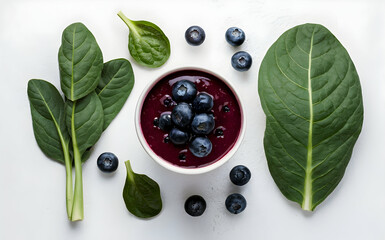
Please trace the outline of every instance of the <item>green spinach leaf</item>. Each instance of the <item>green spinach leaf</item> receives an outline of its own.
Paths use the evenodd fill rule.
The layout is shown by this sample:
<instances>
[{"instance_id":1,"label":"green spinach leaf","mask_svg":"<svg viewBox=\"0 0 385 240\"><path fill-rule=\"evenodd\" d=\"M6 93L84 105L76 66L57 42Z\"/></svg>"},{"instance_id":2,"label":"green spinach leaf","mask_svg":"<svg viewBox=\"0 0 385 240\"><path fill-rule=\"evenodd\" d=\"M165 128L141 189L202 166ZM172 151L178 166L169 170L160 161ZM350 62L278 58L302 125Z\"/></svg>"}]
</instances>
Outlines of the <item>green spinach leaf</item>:
<instances>
[{"instance_id":1,"label":"green spinach leaf","mask_svg":"<svg viewBox=\"0 0 385 240\"><path fill-rule=\"evenodd\" d=\"M141 65L152 68L160 67L162 65L167 61L170 55L170 43L168 38L158 26L150 22L146 21L133 21L129 19L121 12L119 12L118 15L126 24L130 28L129 38L129 42L128 47L131 55L135 60L135 61Z\"/></svg>"},{"instance_id":2,"label":"green spinach leaf","mask_svg":"<svg viewBox=\"0 0 385 240\"><path fill-rule=\"evenodd\" d=\"M67 212L68 218L71 218L73 196L72 183L72 162L69 149L70 138L65 125L65 115L64 102L58 90L50 83L43 80L33 79L28 82L28 89L27 91L29 99L33 124L34 134L37 142L40 148L47 156L64 164L66 168L66 184Z\"/></svg>"},{"instance_id":3,"label":"green spinach leaf","mask_svg":"<svg viewBox=\"0 0 385 240\"><path fill-rule=\"evenodd\" d=\"M104 64L103 70L101 75L101 79L97 87L96 91L101 101L103 107L104 115L104 123L103 130L105 130L111 122L116 116L120 111L127 99L131 92L134 85L134 74L131 65L129 61L125 59L116 59L108 62Z\"/></svg>"},{"instance_id":4,"label":"green spinach leaf","mask_svg":"<svg viewBox=\"0 0 385 240\"><path fill-rule=\"evenodd\" d=\"M134 215L140 218L148 218L156 216L161 211L162 207L162 202L159 185L153 180L147 176L142 174L137 174L133 172L131 168L130 161L126 161L125 163L127 171L127 176L124 187L123 192L123 198L125 202L127 209Z\"/></svg>"},{"instance_id":5,"label":"green spinach leaf","mask_svg":"<svg viewBox=\"0 0 385 240\"><path fill-rule=\"evenodd\" d=\"M34 132L36 140L40 148L47 156L64 164L65 162L65 152L68 152L69 139L70 139L66 128L65 121L64 102L58 90L50 83L43 80L33 79L28 82L28 90L27 90L30 103Z\"/></svg>"},{"instance_id":6,"label":"green spinach leaf","mask_svg":"<svg viewBox=\"0 0 385 240\"><path fill-rule=\"evenodd\" d=\"M312 210L324 200L335 188L342 178L351 156L354 145L360 133L363 121L363 103L359 78L354 65L347 51L331 32L323 26L315 24L305 24L293 28L287 31L271 46L262 62L259 73L259 80L258 89L263 109L266 115L266 127L264 141L264 146L270 172L281 192L290 200L299 203L304 210Z\"/></svg>"},{"instance_id":7,"label":"green spinach leaf","mask_svg":"<svg viewBox=\"0 0 385 240\"><path fill-rule=\"evenodd\" d=\"M92 93L81 99L77 101L73 102L69 100L66 101L66 122L73 144L76 144L80 155L83 155L87 150L89 148L96 144L102 133L104 118L102 105L96 93L92 91Z\"/></svg>"},{"instance_id":8,"label":"green spinach leaf","mask_svg":"<svg viewBox=\"0 0 385 240\"><path fill-rule=\"evenodd\" d=\"M64 30L62 36L62 43L58 55L61 83L61 88L67 98L73 101L77 100L93 92L98 84L103 66L103 58L102 53L92 33L81 23L73 23Z\"/></svg>"}]
</instances>

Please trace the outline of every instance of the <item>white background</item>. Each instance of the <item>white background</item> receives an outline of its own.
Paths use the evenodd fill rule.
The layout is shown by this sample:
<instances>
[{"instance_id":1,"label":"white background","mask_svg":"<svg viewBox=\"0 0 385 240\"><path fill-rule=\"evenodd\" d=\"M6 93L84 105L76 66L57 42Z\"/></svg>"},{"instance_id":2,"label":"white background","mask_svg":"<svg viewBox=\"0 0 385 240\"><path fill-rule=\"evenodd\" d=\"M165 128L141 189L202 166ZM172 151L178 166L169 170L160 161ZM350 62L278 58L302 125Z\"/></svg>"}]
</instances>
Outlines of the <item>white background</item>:
<instances>
[{"instance_id":1,"label":"white background","mask_svg":"<svg viewBox=\"0 0 385 240\"><path fill-rule=\"evenodd\" d=\"M378 1L296 1L217 0L173 1L168 0L114 1L0 1L0 106L0 239L94 239L288 239L385 239L385 149L384 142L385 126L385 3ZM335 34L348 51L359 73L363 91L365 116L363 129L344 177L333 193L312 213L302 211L298 205L286 200L275 185L269 173L262 145L265 120L257 92L257 80L260 63L268 48L287 29L306 22L321 23ZM63 166L47 158L39 149L34 139L28 99L26 93L27 81L32 78L45 79L59 87L57 55L63 29L68 25L80 20L92 31L102 49L105 61L121 57L129 58L133 66L136 82L131 95L120 113L100 139L87 163L83 166L85 217L83 222L71 223L67 220L65 206L65 171ZM162 168L149 157L141 147L134 130L134 112L137 100L144 87L164 72L183 66L203 67L218 73L234 84L243 101L247 120L247 129L243 143L236 154L227 164L212 172L197 176L186 176L174 173ZM167 63L158 69L142 68L132 60L127 49L128 29L116 14L120 9L132 20L149 20L161 27L171 41L172 53ZM164 206L161 214L150 220L141 220L130 214L126 209L121 195L126 175L123 162L127 159L131 160L134 171L147 174L160 184ZM183 207L185 199L192 194L200 194L207 200L208 208L202 217L192 218L185 213ZM121 160L117 172L111 175L101 174L96 165L96 158L104 151L114 152ZM232 185L228 177L229 169L238 164L245 164L252 170L252 179L246 186L239 188ZM224 207L225 196L233 192L241 192L249 202L246 210L239 215L230 215ZM231 69L230 58L237 50L247 50L253 57L253 65L249 72L241 73ZM200 25L206 32L206 41L199 47L189 46L184 39L184 32L190 25ZM227 44L224 38L226 28L236 25L246 31L247 41L237 49Z\"/></svg>"}]
</instances>

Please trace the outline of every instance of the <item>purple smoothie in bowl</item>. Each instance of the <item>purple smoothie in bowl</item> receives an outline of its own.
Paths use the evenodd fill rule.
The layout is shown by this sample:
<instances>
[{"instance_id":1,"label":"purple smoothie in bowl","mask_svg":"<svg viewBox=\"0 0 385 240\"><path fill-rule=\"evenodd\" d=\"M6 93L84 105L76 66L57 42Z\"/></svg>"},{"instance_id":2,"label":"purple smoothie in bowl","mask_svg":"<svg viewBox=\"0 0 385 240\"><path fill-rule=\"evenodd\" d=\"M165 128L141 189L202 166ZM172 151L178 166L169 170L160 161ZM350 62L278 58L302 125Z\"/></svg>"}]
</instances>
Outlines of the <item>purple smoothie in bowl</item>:
<instances>
[{"instance_id":1,"label":"purple smoothie in bowl","mask_svg":"<svg viewBox=\"0 0 385 240\"><path fill-rule=\"evenodd\" d=\"M225 80L219 76L207 70L195 68L183 68L168 72L160 77L146 88L139 99L136 111L136 129L140 142L148 154L157 162L168 169L176 172L188 174L195 174L207 172L218 167L230 159L236 151L240 144L244 134L245 121L241 104L232 86ZM162 130L154 123L159 116L165 112L171 112L177 103L172 98L172 89L174 84L182 80L187 80L194 83L198 93L206 93L212 95L214 104L212 110L208 113L213 114L215 121L215 127L206 137L212 142L212 148L211 153L204 157L196 157L189 149L189 144L180 145L176 145L169 141L168 132Z\"/></svg>"}]
</instances>

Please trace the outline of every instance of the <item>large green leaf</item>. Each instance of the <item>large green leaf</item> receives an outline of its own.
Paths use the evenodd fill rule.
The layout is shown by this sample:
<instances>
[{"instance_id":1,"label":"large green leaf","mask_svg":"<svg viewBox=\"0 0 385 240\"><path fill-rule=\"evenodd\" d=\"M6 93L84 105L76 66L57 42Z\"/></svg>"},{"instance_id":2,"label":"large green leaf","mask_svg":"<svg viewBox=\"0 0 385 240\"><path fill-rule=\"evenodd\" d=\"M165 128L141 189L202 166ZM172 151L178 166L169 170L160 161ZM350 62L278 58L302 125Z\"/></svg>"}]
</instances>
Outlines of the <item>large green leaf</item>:
<instances>
[{"instance_id":1,"label":"large green leaf","mask_svg":"<svg viewBox=\"0 0 385 240\"><path fill-rule=\"evenodd\" d=\"M360 83L355 67L346 50L330 31L321 25L311 24L305 24L293 28L287 31L271 46L262 62L259 73L259 80L258 89L263 109L266 115L266 128L264 140L264 146L270 172L280 190L287 198L300 204L303 209L312 210L326 198L335 188L342 178L351 156L354 145L360 133L363 121L363 107Z\"/></svg>"},{"instance_id":2,"label":"large green leaf","mask_svg":"<svg viewBox=\"0 0 385 240\"><path fill-rule=\"evenodd\" d=\"M101 101L103 107L104 115L104 123L103 130L105 130L121 109L131 92L134 84L134 76L133 71L131 65L129 61L125 59L116 59L105 63L103 69L100 82L97 87L96 91Z\"/></svg>"},{"instance_id":3,"label":"large green leaf","mask_svg":"<svg viewBox=\"0 0 385 240\"><path fill-rule=\"evenodd\" d=\"M37 142L42 151L49 157L64 164L65 160L64 152L68 152L69 138L65 123L64 101L56 88L50 83L43 80L33 79L28 82L28 90L27 90L30 103L33 124L34 134Z\"/></svg>"},{"instance_id":4,"label":"large green leaf","mask_svg":"<svg viewBox=\"0 0 385 240\"><path fill-rule=\"evenodd\" d=\"M61 88L67 98L73 101L77 100L93 92L98 84L103 66L103 60L102 53L92 33L81 23L73 23L64 30L62 36L62 43L58 55L61 83Z\"/></svg>"},{"instance_id":5,"label":"large green leaf","mask_svg":"<svg viewBox=\"0 0 385 240\"><path fill-rule=\"evenodd\" d=\"M126 24L130 28L129 38L129 42L128 47L131 55L135 60L139 64L144 66L154 68L159 67L165 63L168 59L171 51L169 39L167 37L159 27L153 23L146 21L134 21L129 19L121 12L119 12L118 15Z\"/></svg>"},{"instance_id":6,"label":"large green leaf","mask_svg":"<svg viewBox=\"0 0 385 240\"><path fill-rule=\"evenodd\" d=\"M77 101L73 102L69 100L66 101L66 124L73 142L76 140L76 144L74 144L78 149L80 155L82 155L86 152L88 148L92 147L98 140L102 134L103 126L103 110L102 105L96 93L92 91L92 93L81 99Z\"/></svg>"}]
</instances>

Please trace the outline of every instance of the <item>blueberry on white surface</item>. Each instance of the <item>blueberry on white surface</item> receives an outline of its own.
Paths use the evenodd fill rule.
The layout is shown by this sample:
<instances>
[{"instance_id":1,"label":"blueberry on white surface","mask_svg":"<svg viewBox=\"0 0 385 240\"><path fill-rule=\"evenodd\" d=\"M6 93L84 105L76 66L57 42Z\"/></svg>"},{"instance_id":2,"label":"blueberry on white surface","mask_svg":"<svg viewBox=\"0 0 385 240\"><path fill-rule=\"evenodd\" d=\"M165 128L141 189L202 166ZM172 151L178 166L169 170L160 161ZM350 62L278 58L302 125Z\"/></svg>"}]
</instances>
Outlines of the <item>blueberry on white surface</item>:
<instances>
[{"instance_id":1,"label":"blueberry on white surface","mask_svg":"<svg viewBox=\"0 0 385 240\"><path fill-rule=\"evenodd\" d=\"M204 42L205 38L205 33L203 29L201 27L197 26L192 26L188 28L185 33L185 38L188 44L193 45L191 46L196 46L200 45Z\"/></svg>"},{"instance_id":2,"label":"blueberry on white surface","mask_svg":"<svg viewBox=\"0 0 385 240\"><path fill-rule=\"evenodd\" d=\"M237 193L234 193L230 195L226 198L225 205L227 209L230 213L237 214L241 213L245 209L247 205L247 201L246 200L242 195Z\"/></svg>"},{"instance_id":3,"label":"blueberry on white surface","mask_svg":"<svg viewBox=\"0 0 385 240\"><path fill-rule=\"evenodd\" d=\"M114 154L110 152L105 152L100 155L97 160L97 165L100 170L104 172L113 172L117 169L119 161L115 154Z\"/></svg>"},{"instance_id":4,"label":"blueberry on white surface","mask_svg":"<svg viewBox=\"0 0 385 240\"><path fill-rule=\"evenodd\" d=\"M195 216L201 216L204 212L206 208L206 202L203 197L202 197L198 195L192 195L194 196L190 196L185 202L184 208L185 208L186 213L187 213L191 216L197 217Z\"/></svg>"},{"instance_id":5,"label":"blueberry on white surface","mask_svg":"<svg viewBox=\"0 0 385 240\"><path fill-rule=\"evenodd\" d=\"M230 27L226 32L225 36L226 40L230 45L235 46L240 46L245 40L245 34L243 30L239 28L235 27Z\"/></svg>"},{"instance_id":6,"label":"blueberry on white surface","mask_svg":"<svg viewBox=\"0 0 385 240\"><path fill-rule=\"evenodd\" d=\"M250 54L244 51L239 51L234 54L231 59L231 63L234 69L241 72L249 70L252 64L252 58Z\"/></svg>"}]
</instances>

